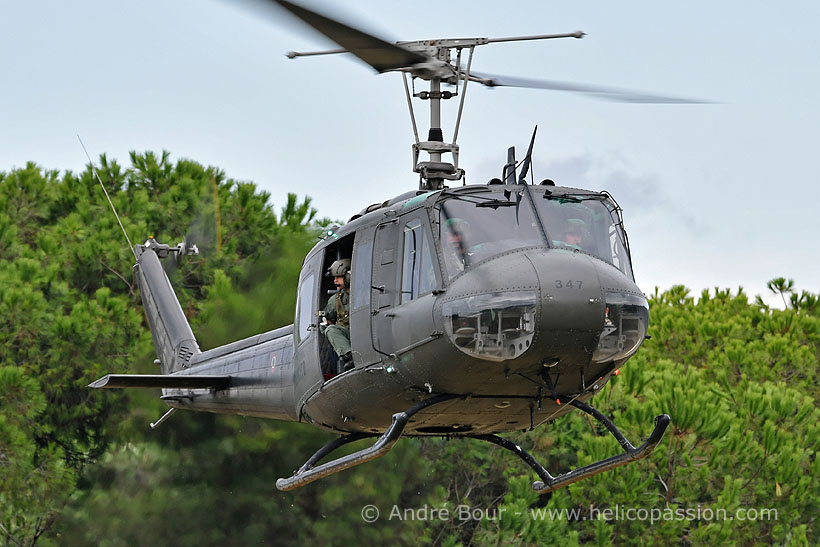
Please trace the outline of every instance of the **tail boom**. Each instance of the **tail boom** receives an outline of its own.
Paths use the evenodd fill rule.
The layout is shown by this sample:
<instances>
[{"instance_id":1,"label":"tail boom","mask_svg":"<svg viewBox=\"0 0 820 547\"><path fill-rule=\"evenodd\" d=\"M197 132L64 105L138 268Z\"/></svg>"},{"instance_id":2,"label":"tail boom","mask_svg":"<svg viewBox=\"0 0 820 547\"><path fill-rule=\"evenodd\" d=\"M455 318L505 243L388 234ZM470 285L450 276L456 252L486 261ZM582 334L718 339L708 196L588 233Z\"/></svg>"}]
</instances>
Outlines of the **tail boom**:
<instances>
[{"instance_id":1,"label":"tail boom","mask_svg":"<svg viewBox=\"0 0 820 547\"><path fill-rule=\"evenodd\" d=\"M162 388L162 399L175 408L218 413L256 416L290 421L298 419L294 395L294 342L292 325L277 329L205 351L201 350L160 260L172 253L183 254L188 250L183 243L174 248L150 238L145 244L135 246L136 263L134 267L145 314L162 374L109 374L90 384L90 388Z\"/></svg>"}]
</instances>

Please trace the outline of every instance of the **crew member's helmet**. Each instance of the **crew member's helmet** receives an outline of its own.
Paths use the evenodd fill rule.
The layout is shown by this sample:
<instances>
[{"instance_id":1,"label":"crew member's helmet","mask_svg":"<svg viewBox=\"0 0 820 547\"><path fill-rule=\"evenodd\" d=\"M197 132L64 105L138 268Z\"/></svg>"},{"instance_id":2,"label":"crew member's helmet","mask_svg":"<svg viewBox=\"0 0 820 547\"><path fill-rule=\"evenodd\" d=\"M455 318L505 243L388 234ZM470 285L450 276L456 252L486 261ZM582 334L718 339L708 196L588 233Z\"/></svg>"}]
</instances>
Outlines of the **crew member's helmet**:
<instances>
[{"instance_id":1,"label":"crew member's helmet","mask_svg":"<svg viewBox=\"0 0 820 547\"><path fill-rule=\"evenodd\" d=\"M331 277L344 277L346 287L350 288L350 272L351 260L347 258L337 260L331 265L330 269L330 273Z\"/></svg>"}]
</instances>

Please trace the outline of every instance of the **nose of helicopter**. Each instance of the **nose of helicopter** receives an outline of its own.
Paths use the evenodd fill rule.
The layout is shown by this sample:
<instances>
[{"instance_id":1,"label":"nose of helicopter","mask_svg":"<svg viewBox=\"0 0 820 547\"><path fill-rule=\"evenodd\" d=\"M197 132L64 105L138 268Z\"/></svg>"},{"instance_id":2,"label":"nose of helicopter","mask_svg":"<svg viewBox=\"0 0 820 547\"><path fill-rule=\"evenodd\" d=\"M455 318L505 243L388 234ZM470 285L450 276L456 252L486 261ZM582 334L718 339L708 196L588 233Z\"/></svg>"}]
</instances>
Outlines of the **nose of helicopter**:
<instances>
[{"instance_id":1,"label":"nose of helicopter","mask_svg":"<svg viewBox=\"0 0 820 547\"><path fill-rule=\"evenodd\" d=\"M559 250L529 253L528 258L536 271L541 289L540 310L538 328L542 338L538 348L546 355L560 356L563 364L602 364L622 360L632 355L644 340L648 329L649 314L647 301L634 282L612 265L578 252Z\"/></svg>"},{"instance_id":2,"label":"nose of helicopter","mask_svg":"<svg viewBox=\"0 0 820 547\"><path fill-rule=\"evenodd\" d=\"M561 361L588 361L591 349L595 347L605 321L605 300L596 260L583 254L569 251L553 250L544 252L529 253L528 257L536 272L541 292L538 328L540 338L538 347L545 356L561 357Z\"/></svg>"},{"instance_id":3,"label":"nose of helicopter","mask_svg":"<svg viewBox=\"0 0 820 547\"><path fill-rule=\"evenodd\" d=\"M454 281L442 306L445 330L457 348L471 356L490 361L505 361L525 356L540 360L555 358L565 364L613 361L631 355L644 339L648 325L648 304L633 282L612 266L581 253L559 250L516 252L484 263Z\"/></svg>"}]
</instances>

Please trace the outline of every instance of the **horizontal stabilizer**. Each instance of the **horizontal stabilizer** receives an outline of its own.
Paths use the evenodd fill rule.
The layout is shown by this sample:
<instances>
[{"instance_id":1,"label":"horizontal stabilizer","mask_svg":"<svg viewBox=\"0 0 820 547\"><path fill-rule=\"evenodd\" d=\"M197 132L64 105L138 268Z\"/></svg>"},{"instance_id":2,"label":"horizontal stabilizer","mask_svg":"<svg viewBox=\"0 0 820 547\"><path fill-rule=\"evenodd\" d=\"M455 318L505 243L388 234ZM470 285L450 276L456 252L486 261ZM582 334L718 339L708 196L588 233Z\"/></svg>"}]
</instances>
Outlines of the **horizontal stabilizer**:
<instances>
[{"instance_id":1,"label":"horizontal stabilizer","mask_svg":"<svg viewBox=\"0 0 820 547\"><path fill-rule=\"evenodd\" d=\"M151 375L129 374L109 374L90 384L90 388L156 388L179 389L225 389L230 381L230 376L210 375Z\"/></svg>"}]
</instances>

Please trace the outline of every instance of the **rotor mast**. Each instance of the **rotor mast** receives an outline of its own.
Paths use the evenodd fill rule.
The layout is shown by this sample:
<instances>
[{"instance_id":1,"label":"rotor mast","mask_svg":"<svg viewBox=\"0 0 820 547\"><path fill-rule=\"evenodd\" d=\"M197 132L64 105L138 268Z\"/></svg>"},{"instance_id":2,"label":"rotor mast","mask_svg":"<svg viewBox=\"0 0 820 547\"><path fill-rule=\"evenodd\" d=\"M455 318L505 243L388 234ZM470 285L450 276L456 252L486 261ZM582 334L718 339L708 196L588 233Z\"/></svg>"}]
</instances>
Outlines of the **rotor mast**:
<instances>
[{"instance_id":1,"label":"rotor mast","mask_svg":"<svg viewBox=\"0 0 820 547\"><path fill-rule=\"evenodd\" d=\"M417 143L413 145L414 172L420 173L420 190L437 190L443 188L445 180L458 180L464 177L464 170L458 168L458 146L454 140L450 143L445 143L441 121L441 79L433 76L430 80L430 90L429 94L430 106L430 124L427 141ZM423 163L418 160L420 150L428 153L429 161ZM442 161L444 152L450 152L454 158L452 163Z\"/></svg>"},{"instance_id":2,"label":"rotor mast","mask_svg":"<svg viewBox=\"0 0 820 547\"><path fill-rule=\"evenodd\" d=\"M427 56L431 60L415 66L396 69L417 78L429 80L429 92L412 93L412 97L430 101L430 123L427 141L419 141L410 92L405 79L405 89L416 141L413 147L413 171L420 174L420 190L430 191L444 188L444 180L461 180L466 172L458 166L459 150L457 140L468 82L472 80L488 85L486 79L471 75L472 58L476 46L502 42L564 38L583 38L584 32L577 31L572 33L495 38L442 39L411 42L397 42L397 45ZM451 143L445 142L441 121L441 101L461 95ZM462 69L462 53L465 48L469 51L466 69ZM441 91L441 83L447 83L455 86L455 91ZM419 161L420 151L428 152L429 161ZM452 153L452 163L442 160L445 153ZM456 60L452 63L451 50L456 50Z\"/></svg>"},{"instance_id":3,"label":"rotor mast","mask_svg":"<svg viewBox=\"0 0 820 547\"><path fill-rule=\"evenodd\" d=\"M412 97L430 101L429 129L426 142L419 140L409 88L405 84L411 119L414 129L415 142L412 147L413 155L413 171L420 174L419 189L427 191L443 189L445 180L461 180L466 172L458 167L459 148L456 142L458 128L461 116L467 79L461 89L461 101L452 142L445 142L441 116L442 101L459 95L461 50L459 49L457 62L455 68L450 63L450 49L446 47L436 47L436 58L441 64L435 72L426 76L430 83L428 92L413 93ZM448 77L456 86L455 92L441 90L443 76ZM421 151L428 153L428 161L418 161ZM443 156L446 152L452 154L452 162L443 161ZM414 79L418 76L411 72ZM470 50L472 56L473 46Z\"/></svg>"},{"instance_id":4,"label":"rotor mast","mask_svg":"<svg viewBox=\"0 0 820 547\"><path fill-rule=\"evenodd\" d=\"M291 51L286 54L289 58L328 54L351 53L380 73L389 72L402 72L415 140L413 147L413 171L420 175L420 189L428 191L443 188L445 180L462 180L465 171L458 167L458 150L457 139L467 85L470 80L489 87L520 87L580 93L600 99L631 103L680 104L705 104L709 101L666 96L609 87L545 80L471 73L471 62L475 46L495 43L563 38L581 38L586 34L581 31L559 34L532 35L494 38L438 39L433 40L389 42L287 0L272 0L338 44L340 48L322 51L300 52ZM441 101L457 96L461 85L461 95L452 142L445 142L441 126ZM411 98L430 100L430 126L426 141L420 141ZM411 92L407 82L408 73L414 81L418 78L430 81L429 91ZM461 56L464 49L470 52L466 70L462 69ZM455 86L455 91L441 90L442 83ZM428 153L428 161L418 161L421 151ZM452 163L442 160L445 153L452 153ZM455 62L450 61L453 49L456 53Z\"/></svg>"},{"instance_id":5,"label":"rotor mast","mask_svg":"<svg viewBox=\"0 0 820 547\"><path fill-rule=\"evenodd\" d=\"M488 86L500 85L494 79L470 75L472 57L476 46L493 43L561 38L582 38L585 34L580 31L570 33L520 36L499 38L473 38L388 42L287 0L273 0L342 47L330 50L306 52L287 52L287 58L340 53L352 53L380 73L389 72L402 72L415 139L413 146L413 171L420 174L420 190L430 191L443 188L445 180L462 180L466 171L458 167L458 147L456 143L467 85L470 79ZM459 89L461 94L452 142L445 142L441 122L441 102L459 95ZM430 101L430 124L426 141L420 141L411 98ZM429 91L411 92L406 77L409 73L413 81L417 78L430 81ZM466 70L462 68L462 52L465 48L470 52ZM455 92L441 89L443 83L455 86ZM419 161L420 152L427 152L428 161ZM452 162L444 161L442 156L447 153L452 154ZM451 60L451 51L456 51L455 61Z\"/></svg>"}]
</instances>

